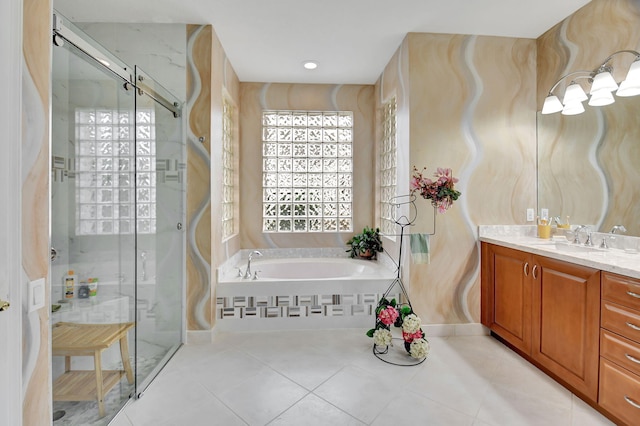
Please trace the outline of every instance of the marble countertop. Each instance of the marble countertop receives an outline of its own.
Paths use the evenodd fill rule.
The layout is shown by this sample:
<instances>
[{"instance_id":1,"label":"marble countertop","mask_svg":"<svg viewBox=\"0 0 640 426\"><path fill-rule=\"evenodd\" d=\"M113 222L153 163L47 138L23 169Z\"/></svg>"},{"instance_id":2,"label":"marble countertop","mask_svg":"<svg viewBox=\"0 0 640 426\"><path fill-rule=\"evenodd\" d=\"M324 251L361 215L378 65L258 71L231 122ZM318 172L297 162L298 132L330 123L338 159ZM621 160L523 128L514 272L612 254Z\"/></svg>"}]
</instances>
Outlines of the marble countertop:
<instances>
[{"instance_id":1,"label":"marble countertop","mask_svg":"<svg viewBox=\"0 0 640 426\"><path fill-rule=\"evenodd\" d=\"M583 251L583 246L575 247L564 238L542 239L535 236L535 227L533 233L526 227L510 232L505 232L505 227L498 228L494 227L481 227L479 231L480 241L523 251L538 255L614 273L640 279L640 252L630 253L623 250L615 249L601 250L593 247L590 251Z\"/></svg>"}]
</instances>

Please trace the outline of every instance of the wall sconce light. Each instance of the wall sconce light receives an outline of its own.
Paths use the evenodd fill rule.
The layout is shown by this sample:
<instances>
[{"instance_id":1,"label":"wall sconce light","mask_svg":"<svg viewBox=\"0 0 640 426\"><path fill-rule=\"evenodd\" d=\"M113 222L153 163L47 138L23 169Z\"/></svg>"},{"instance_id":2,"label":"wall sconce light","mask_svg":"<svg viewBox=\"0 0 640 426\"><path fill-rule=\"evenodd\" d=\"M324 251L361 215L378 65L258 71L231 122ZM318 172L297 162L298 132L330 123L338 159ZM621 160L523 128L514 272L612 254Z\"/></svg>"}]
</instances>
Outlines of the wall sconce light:
<instances>
[{"instance_id":1,"label":"wall sconce light","mask_svg":"<svg viewBox=\"0 0 640 426\"><path fill-rule=\"evenodd\" d=\"M615 99L611 92L615 91L617 96L626 97L640 95L640 53L632 50L620 50L612 54L592 71L574 71L563 76L553 85L545 99L541 113L548 114L560 112L564 115L576 115L585 111L582 102L589 99L588 104L592 106L604 106L614 103ZM614 56L623 53L631 53L637 57L631 65L625 79L618 85L612 75L613 68L609 63ZM568 77L574 77L565 90L562 103L553 92L562 81ZM574 80L587 79L591 85L589 98L583 88Z\"/></svg>"}]
</instances>

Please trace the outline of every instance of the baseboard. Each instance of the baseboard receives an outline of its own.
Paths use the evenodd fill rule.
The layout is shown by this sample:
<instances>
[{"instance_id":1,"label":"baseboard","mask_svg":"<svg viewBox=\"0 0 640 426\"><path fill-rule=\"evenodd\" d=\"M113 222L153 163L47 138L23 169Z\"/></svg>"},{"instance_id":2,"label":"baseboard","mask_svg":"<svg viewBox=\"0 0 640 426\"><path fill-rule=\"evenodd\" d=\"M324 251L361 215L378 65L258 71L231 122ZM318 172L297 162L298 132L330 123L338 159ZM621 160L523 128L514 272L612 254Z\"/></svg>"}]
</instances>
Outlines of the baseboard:
<instances>
[{"instance_id":1,"label":"baseboard","mask_svg":"<svg viewBox=\"0 0 640 426\"><path fill-rule=\"evenodd\" d=\"M479 323L467 323L463 324L434 324L422 325L422 329L427 337L438 337L461 336L482 336L490 334L490 330L481 324Z\"/></svg>"},{"instance_id":2,"label":"baseboard","mask_svg":"<svg viewBox=\"0 0 640 426\"><path fill-rule=\"evenodd\" d=\"M188 330L187 333L186 345L194 345L209 344L213 343L213 330Z\"/></svg>"}]
</instances>

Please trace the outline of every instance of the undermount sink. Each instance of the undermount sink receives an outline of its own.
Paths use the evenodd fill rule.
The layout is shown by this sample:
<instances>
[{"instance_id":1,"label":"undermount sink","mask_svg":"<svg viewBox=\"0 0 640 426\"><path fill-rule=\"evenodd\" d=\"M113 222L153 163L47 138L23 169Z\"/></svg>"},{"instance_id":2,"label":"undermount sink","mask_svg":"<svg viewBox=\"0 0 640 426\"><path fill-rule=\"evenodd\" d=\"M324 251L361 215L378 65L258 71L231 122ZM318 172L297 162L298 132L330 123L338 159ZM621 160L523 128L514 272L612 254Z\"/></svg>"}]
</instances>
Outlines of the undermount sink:
<instances>
[{"instance_id":1,"label":"undermount sink","mask_svg":"<svg viewBox=\"0 0 640 426\"><path fill-rule=\"evenodd\" d=\"M577 244L561 243L555 243L555 248L560 251L572 252L585 253L596 252L601 253L605 253L605 251L596 247L592 246L586 246Z\"/></svg>"},{"instance_id":2,"label":"undermount sink","mask_svg":"<svg viewBox=\"0 0 640 426\"><path fill-rule=\"evenodd\" d=\"M579 244L575 244L567 242L547 241L542 241L530 244L531 246L538 247L545 249L555 249L559 251L565 252L582 253L596 253L603 254L607 251L593 246L586 246Z\"/></svg>"}]
</instances>

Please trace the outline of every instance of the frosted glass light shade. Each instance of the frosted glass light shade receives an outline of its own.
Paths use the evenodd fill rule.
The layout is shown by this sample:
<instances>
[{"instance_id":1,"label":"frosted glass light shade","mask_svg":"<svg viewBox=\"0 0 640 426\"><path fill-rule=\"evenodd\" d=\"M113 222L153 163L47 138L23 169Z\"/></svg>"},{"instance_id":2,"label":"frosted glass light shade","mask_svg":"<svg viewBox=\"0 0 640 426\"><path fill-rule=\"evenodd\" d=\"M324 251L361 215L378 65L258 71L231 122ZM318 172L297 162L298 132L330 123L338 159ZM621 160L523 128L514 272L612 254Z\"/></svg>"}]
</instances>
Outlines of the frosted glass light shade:
<instances>
[{"instance_id":1,"label":"frosted glass light shade","mask_svg":"<svg viewBox=\"0 0 640 426\"><path fill-rule=\"evenodd\" d=\"M577 115L583 113L585 110L583 104L579 101L575 101L573 102L565 105L562 111L563 116L564 115Z\"/></svg>"},{"instance_id":2,"label":"frosted glass light shade","mask_svg":"<svg viewBox=\"0 0 640 426\"><path fill-rule=\"evenodd\" d=\"M615 102L615 100L612 93L608 90L603 89L595 92L593 90L591 93L591 97L588 103L591 106L603 106L611 104Z\"/></svg>"},{"instance_id":3,"label":"frosted glass light shade","mask_svg":"<svg viewBox=\"0 0 640 426\"><path fill-rule=\"evenodd\" d=\"M563 99L563 103L566 107L566 105L584 101L588 99L588 97L585 92L582 88L578 83L573 82L566 88L565 93Z\"/></svg>"},{"instance_id":4,"label":"frosted glass light shade","mask_svg":"<svg viewBox=\"0 0 640 426\"><path fill-rule=\"evenodd\" d=\"M557 96L551 94L545 98L541 114L550 114L562 111L563 107L562 103L560 101Z\"/></svg>"},{"instance_id":5,"label":"frosted glass light shade","mask_svg":"<svg viewBox=\"0 0 640 426\"><path fill-rule=\"evenodd\" d=\"M619 88L610 72L604 71L595 75L591 88L591 92L596 92L600 90L606 90L613 91Z\"/></svg>"},{"instance_id":6,"label":"frosted glass light shade","mask_svg":"<svg viewBox=\"0 0 640 426\"><path fill-rule=\"evenodd\" d=\"M624 81L622 81L619 88L616 93L617 96L626 97L640 95L640 60L636 60L631 65L626 77Z\"/></svg>"}]
</instances>

